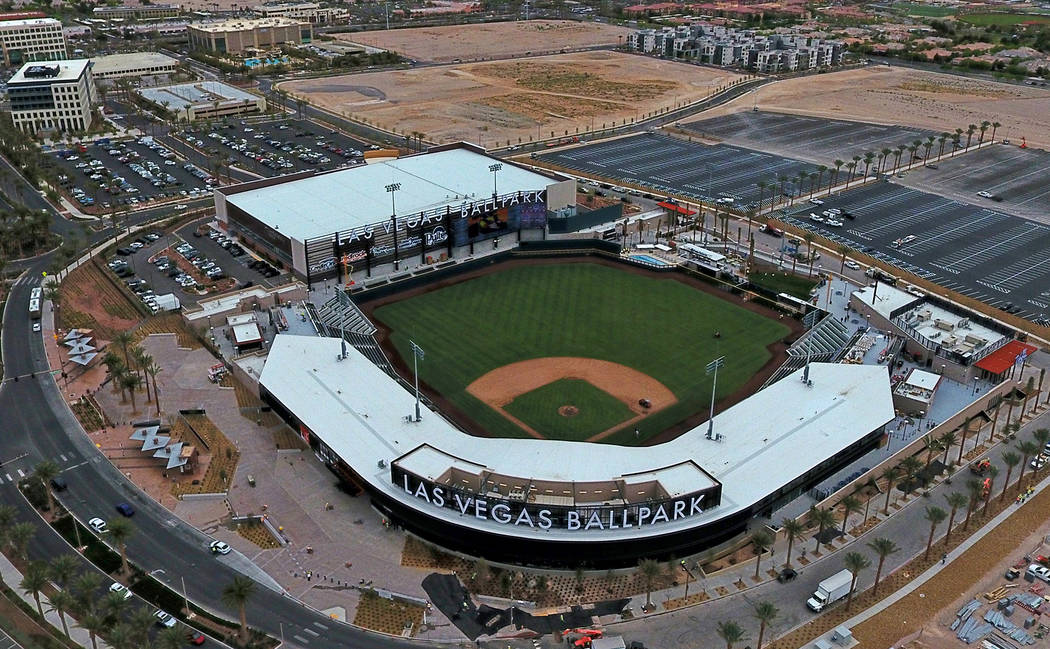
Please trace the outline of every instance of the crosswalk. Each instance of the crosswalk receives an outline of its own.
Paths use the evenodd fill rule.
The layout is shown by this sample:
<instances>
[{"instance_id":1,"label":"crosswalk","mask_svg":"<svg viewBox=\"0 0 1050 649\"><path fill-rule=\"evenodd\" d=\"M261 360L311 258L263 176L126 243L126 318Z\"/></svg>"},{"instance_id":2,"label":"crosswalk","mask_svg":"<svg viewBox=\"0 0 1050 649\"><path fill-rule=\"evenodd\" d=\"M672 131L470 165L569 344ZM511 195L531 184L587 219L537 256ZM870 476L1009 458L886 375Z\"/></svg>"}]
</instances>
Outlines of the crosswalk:
<instances>
[{"instance_id":1,"label":"crosswalk","mask_svg":"<svg viewBox=\"0 0 1050 649\"><path fill-rule=\"evenodd\" d=\"M32 475L34 470L34 461L26 453L19 457L4 459L0 465L0 485L15 484ZM57 463L61 472L75 469L87 463L80 455L72 452L59 454L52 459Z\"/></svg>"}]
</instances>

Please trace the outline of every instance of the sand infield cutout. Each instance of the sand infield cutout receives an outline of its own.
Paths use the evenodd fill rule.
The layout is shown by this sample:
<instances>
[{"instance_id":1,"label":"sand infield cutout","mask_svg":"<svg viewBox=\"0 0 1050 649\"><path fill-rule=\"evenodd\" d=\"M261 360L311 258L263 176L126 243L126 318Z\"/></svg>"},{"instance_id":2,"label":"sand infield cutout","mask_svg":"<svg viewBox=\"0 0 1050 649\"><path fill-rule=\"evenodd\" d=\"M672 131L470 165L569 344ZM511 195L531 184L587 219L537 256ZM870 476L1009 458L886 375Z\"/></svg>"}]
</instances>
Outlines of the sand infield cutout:
<instances>
[{"instance_id":1,"label":"sand infield cutout","mask_svg":"<svg viewBox=\"0 0 1050 649\"><path fill-rule=\"evenodd\" d=\"M585 440L589 442L599 441L617 431L633 425L647 415L657 412L676 403L677 399L669 389L651 376L622 364L590 358L570 357L547 357L516 362L491 370L467 386L467 392L496 410L503 416L537 439L547 438L502 408L519 396L561 379L573 379L585 381L623 402L636 416L598 433ZM558 413L567 417L578 413L574 405L562 405ZM642 408L638 402L644 398L652 403L648 409Z\"/></svg>"}]
</instances>

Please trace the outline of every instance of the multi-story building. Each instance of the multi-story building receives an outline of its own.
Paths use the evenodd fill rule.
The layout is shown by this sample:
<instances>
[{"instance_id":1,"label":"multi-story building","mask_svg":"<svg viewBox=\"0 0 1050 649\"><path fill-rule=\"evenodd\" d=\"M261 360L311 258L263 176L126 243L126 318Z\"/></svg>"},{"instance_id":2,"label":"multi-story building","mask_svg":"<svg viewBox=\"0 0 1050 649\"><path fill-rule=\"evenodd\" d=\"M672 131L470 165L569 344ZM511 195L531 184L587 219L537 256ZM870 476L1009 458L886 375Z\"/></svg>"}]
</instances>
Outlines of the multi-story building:
<instances>
[{"instance_id":1,"label":"multi-story building","mask_svg":"<svg viewBox=\"0 0 1050 649\"><path fill-rule=\"evenodd\" d=\"M92 10L94 18L107 19L135 19L139 20L177 17L180 13L180 6L176 4L151 4L149 5L124 5L108 7L97 7Z\"/></svg>"},{"instance_id":2,"label":"multi-story building","mask_svg":"<svg viewBox=\"0 0 1050 649\"><path fill-rule=\"evenodd\" d=\"M325 24L348 18L347 9L334 7L324 7L314 2L275 2L266 3L252 7L252 12L259 16L269 18L280 17L304 20L314 24Z\"/></svg>"},{"instance_id":3,"label":"multi-story building","mask_svg":"<svg viewBox=\"0 0 1050 649\"><path fill-rule=\"evenodd\" d=\"M270 49L282 44L297 44L312 42L312 27L309 22L297 19L281 17L255 19L237 19L220 22L192 24L188 27L191 48L224 53L241 53L247 50L263 50Z\"/></svg>"},{"instance_id":4,"label":"multi-story building","mask_svg":"<svg viewBox=\"0 0 1050 649\"><path fill-rule=\"evenodd\" d=\"M701 23L691 25L640 30L631 34L627 39L628 47L636 52L687 60L694 60L721 66L740 66L766 73L803 70L840 64L845 50L843 43L794 33L763 35L754 31Z\"/></svg>"},{"instance_id":5,"label":"multi-story building","mask_svg":"<svg viewBox=\"0 0 1050 649\"><path fill-rule=\"evenodd\" d=\"M0 22L0 51L2 51L4 65L10 66L32 61L48 61L61 60L67 57L66 45L61 22L51 18L34 18L21 20L12 20Z\"/></svg>"},{"instance_id":6,"label":"multi-story building","mask_svg":"<svg viewBox=\"0 0 1050 649\"><path fill-rule=\"evenodd\" d=\"M177 60L164 54L153 52L137 52L103 56L92 59L92 76L97 80L136 76L173 74L178 64Z\"/></svg>"},{"instance_id":7,"label":"multi-story building","mask_svg":"<svg viewBox=\"0 0 1050 649\"><path fill-rule=\"evenodd\" d=\"M55 61L46 63L28 63L22 66L8 82L8 95L14 125L23 131L34 132L41 130L84 131L91 126L96 95L89 59Z\"/></svg>"}]
</instances>

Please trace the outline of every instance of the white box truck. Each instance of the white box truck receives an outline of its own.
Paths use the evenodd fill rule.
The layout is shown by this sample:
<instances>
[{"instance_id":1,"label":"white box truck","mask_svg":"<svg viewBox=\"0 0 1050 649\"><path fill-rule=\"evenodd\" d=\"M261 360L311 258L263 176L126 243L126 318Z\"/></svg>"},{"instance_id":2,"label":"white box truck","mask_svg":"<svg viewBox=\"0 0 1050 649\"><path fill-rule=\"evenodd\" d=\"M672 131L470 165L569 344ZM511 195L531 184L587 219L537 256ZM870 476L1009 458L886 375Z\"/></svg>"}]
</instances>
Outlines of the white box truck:
<instances>
[{"instance_id":1,"label":"white box truck","mask_svg":"<svg viewBox=\"0 0 1050 649\"><path fill-rule=\"evenodd\" d=\"M852 580L852 574L847 570L843 570L820 582L815 592L807 602L807 607L818 613L831 604L843 598L848 594Z\"/></svg>"}]
</instances>

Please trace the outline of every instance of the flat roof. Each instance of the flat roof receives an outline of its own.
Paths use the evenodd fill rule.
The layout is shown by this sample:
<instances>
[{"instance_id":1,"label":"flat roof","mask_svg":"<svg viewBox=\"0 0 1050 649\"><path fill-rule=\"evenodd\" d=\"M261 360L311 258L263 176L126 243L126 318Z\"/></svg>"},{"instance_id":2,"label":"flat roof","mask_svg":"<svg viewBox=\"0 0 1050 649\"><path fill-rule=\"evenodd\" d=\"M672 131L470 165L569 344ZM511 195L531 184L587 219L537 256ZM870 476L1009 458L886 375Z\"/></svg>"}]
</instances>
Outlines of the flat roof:
<instances>
[{"instance_id":1,"label":"flat roof","mask_svg":"<svg viewBox=\"0 0 1050 649\"><path fill-rule=\"evenodd\" d=\"M430 516L498 533L512 533L497 522L460 516L458 512L430 505L408 495L391 481L389 463L427 443L436 450L418 459L424 466L448 456L495 473L556 482L604 482L622 478L636 483L638 476L691 461L722 483L722 504L695 517L660 524L662 533L688 529L747 508L895 418L886 366L813 363L810 369L811 386L799 381L800 371L770 386L716 416L713 429L724 437L722 442L705 439L706 422L667 443L641 448L552 440L479 438L465 434L436 412L425 412L420 423L405 420L414 411L414 395L350 346L346 360L337 360L341 346L337 338L278 335L273 343L259 382L373 487ZM513 534L579 540L587 537L586 531L528 529L515 526ZM695 473L682 466L666 476L673 489L703 488ZM600 539L646 536L648 527L602 531ZM583 458L587 461L555 461L551 458Z\"/></svg>"},{"instance_id":2,"label":"flat roof","mask_svg":"<svg viewBox=\"0 0 1050 649\"><path fill-rule=\"evenodd\" d=\"M143 88L136 90L139 94L150 101L162 106L167 102L167 109L181 110L194 106L212 106L217 99L223 105L228 102L240 103L246 101L257 102L259 97L224 83L213 81L205 81L157 87Z\"/></svg>"},{"instance_id":3,"label":"flat roof","mask_svg":"<svg viewBox=\"0 0 1050 649\"><path fill-rule=\"evenodd\" d=\"M136 52L134 53L125 53L102 56L91 59L93 66L93 73L99 75L131 69L164 66L174 66L178 64L177 59L157 52Z\"/></svg>"},{"instance_id":4,"label":"flat roof","mask_svg":"<svg viewBox=\"0 0 1050 649\"><path fill-rule=\"evenodd\" d=\"M998 342L1005 338L1004 334L974 322L968 316L958 314L924 300L919 304L899 316L915 333L945 349L964 355L972 354Z\"/></svg>"},{"instance_id":5,"label":"flat roof","mask_svg":"<svg viewBox=\"0 0 1050 649\"><path fill-rule=\"evenodd\" d=\"M286 27L310 23L303 20L280 16L274 17L250 18L238 18L219 22L199 23L192 23L188 27L201 31L216 33L275 27Z\"/></svg>"},{"instance_id":6,"label":"flat roof","mask_svg":"<svg viewBox=\"0 0 1050 649\"><path fill-rule=\"evenodd\" d=\"M61 22L53 18L27 18L29 19L9 20L0 21L0 31L7 31L21 28L36 27L55 25L61 26Z\"/></svg>"},{"instance_id":7,"label":"flat roof","mask_svg":"<svg viewBox=\"0 0 1050 649\"><path fill-rule=\"evenodd\" d=\"M90 63L89 59L76 59L72 60L40 61L26 63L9 79L8 86L23 83L30 84L49 83L74 81L78 80ZM26 77L25 72L30 69L38 67L53 68L57 66L60 72L55 76L45 77Z\"/></svg>"},{"instance_id":8,"label":"flat roof","mask_svg":"<svg viewBox=\"0 0 1050 649\"><path fill-rule=\"evenodd\" d=\"M910 386L929 391L935 390L941 378L940 375L918 369L913 369L904 382Z\"/></svg>"},{"instance_id":9,"label":"flat roof","mask_svg":"<svg viewBox=\"0 0 1050 649\"><path fill-rule=\"evenodd\" d=\"M498 159L464 148L455 148L357 166L256 189L226 195L226 202L243 210L266 225L293 239L303 240L362 227L389 220L391 213L391 196L385 187L398 182L394 204L399 215L410 215L438 208L491 198L494 173L488 169ZM547 176L504 162L496 174L496 187L499 195L543 190L556 181Z\"/></svg>"},{"instance_id":10,"label":"flat roof","mask_svg":"<svg viewBox=\"0 0 1050 649\"><path fill-rule=\"evenodd\" d=\"M242 345L254 343L262 341L262 335L258 324L254 322L249 322L231 326L235 345Z\"/></svg>"},{"instance_id":11,"label":"flat roof","mask_svg":"<svg viewBox=\"0 0 1050 649\"><path fill-rule=\"evenodd\" d=\"M853 293L861 302L873 307L875 312L886 319L890 319L890 314L907 305L920 302L922 298L882 282L875 282L870 286L863 287Z\"/></svg>"}]
</instances>

